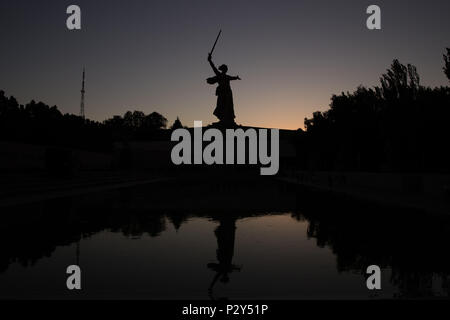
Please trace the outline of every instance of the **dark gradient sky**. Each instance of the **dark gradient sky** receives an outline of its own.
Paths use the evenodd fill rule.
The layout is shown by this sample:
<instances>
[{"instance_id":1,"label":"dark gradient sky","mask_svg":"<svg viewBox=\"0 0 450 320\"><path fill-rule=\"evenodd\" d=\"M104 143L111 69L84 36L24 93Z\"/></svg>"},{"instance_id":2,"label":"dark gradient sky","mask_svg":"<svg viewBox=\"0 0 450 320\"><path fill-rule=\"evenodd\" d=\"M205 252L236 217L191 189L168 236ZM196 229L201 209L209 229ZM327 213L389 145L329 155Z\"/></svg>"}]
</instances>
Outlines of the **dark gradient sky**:
<instances>
[{"instance_id":1,"label":"dark gradient sky","mask_svg":"<svg viewBox=\"0 0 450 320\"><path fill-rule=\"evenodd\" d=\"M223 28L223 36L217 47L214 59L217 64L228 63L231 75L240 75L244 81L233 83L237 120L239 124L296 129L303 126L303 119L314 111L327 109L332 94L354 89L360 84L371 86L378 84L380 75L387 69L394 58L417 66L424 85L436 86L449 84L442 71L444 47L450 47L450 0L412 1L324 1L320 0L268 1L163 0L159 1L139 0L0 0L0 34L1 38L0 88L24 103L34 99L58 106L63 113L79 113L81 71L84 64L87 69L86 115L90 118L100 120L135 109L148 113L155 111L162 113L172 122L178 114L185 125L193 125L194 119L209 123L216 120L212 114L215 102L214 87L207 85L205 79L212 75L206 58L219 29ZM83 29L75 32L65 29L66 9L69 4L81 5ZM382 9L382 31L370 31L365 28L366 9L369 4L378 4Z\"/></svg>"}]
</instances>

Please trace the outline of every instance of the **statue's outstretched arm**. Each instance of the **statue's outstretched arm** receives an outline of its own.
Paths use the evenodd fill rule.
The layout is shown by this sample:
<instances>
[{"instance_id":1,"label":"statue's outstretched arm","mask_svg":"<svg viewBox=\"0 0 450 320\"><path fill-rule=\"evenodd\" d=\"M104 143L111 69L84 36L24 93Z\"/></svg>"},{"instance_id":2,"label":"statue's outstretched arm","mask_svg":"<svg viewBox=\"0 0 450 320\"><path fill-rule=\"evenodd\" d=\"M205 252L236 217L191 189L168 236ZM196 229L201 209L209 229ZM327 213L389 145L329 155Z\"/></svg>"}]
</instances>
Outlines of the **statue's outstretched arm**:
<instances>
[{"instance_id":1,"label":"statue's outstretched arm","mask_svg":"<svg viewBox=\"0 0 450 320\"><path fill-rule=\"evenodd\" d=\"M233 77L234 76L230 77L230 80L242 80L239 76L235 76Z\"/></svg>"}]
</instances>

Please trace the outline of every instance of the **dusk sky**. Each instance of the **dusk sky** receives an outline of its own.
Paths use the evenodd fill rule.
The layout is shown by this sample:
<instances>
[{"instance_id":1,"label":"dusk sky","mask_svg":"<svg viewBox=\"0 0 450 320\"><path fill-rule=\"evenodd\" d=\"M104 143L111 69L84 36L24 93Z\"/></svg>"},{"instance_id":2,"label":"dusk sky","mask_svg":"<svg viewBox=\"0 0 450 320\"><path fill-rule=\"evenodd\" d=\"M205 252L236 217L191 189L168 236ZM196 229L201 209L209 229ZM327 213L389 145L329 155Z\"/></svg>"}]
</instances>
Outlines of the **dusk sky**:
<instances>
[{"instance_id":1,"label":"dusk sky","mask_svg":"<svg viewBox=\"0 0 450 320\"><path fill-rule=\"evenodd\" d=\"M23 104L33 99L57 106L64 113L79 113L82 67L87 66L86 113L87 118L101 121L114 115L123 115L127 110L158 111L172 123L178 115L184 125L192 126L195 119L207 124L218 120L212 115L216 101L215 88L204 81L212 72L206 59L220 28L224 31L212 58L216 64L228 63L230 75L238 75L243 79L232 83L235 102L236 122L245 125L294 129L303 128L303 120L315 111L328 109L331 95L349 90L353 91L358 85L375 86L394 58L417 66L422 85L437 86L449 84L442 70L445 47L450 47L450 0L416 1L327 1L319 0L267 1L163 0L159 1L139 0L0 0L0 37L2 45L0 57L0 88ZM66 8L71 4L80 5L82 12L82 31L69 31L66 27ZM373 3L382 8L382 31L371 31L366 28L366 8Z\"/></svg>"}]
</instances>

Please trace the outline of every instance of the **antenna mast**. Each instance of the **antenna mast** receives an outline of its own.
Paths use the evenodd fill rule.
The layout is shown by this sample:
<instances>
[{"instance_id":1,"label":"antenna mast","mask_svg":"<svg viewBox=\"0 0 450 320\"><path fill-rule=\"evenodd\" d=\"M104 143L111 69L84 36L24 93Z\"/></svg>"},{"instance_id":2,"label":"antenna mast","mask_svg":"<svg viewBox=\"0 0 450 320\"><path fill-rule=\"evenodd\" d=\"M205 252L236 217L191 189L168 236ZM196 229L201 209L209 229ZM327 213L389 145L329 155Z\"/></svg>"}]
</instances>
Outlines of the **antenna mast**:
<instances>
[{"instance_id":1,"label":"antenna mast","mask_svg":"<svg viewBox=\"0 0 450 320\"><path fill-rule=\"evenodd\" d=\"M85 68L83 68L82 84L81 95L80 116L84 119L85 119Z\"/></svg>"}]
</instances>

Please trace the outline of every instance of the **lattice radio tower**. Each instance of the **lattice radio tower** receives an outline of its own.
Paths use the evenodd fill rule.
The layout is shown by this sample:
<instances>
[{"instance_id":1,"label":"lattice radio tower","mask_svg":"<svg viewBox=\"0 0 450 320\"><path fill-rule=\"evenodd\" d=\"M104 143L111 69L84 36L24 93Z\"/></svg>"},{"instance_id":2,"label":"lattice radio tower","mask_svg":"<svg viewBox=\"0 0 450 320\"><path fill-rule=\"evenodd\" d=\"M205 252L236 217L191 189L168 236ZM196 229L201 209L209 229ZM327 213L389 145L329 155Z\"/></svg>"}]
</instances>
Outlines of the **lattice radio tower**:
<instances>
[{"instance_id":1,"label":"lattice radio tower","mask_svg":"<svg viewBox=\"0 0 450 320\"><path fill-rule=\"evenodd\" d=\"M85 116L85 68L83 68L82 82L81 97L80 114L80 115L84 120Z\"/></svg>"}]
</instances>

